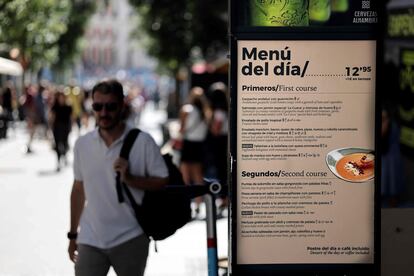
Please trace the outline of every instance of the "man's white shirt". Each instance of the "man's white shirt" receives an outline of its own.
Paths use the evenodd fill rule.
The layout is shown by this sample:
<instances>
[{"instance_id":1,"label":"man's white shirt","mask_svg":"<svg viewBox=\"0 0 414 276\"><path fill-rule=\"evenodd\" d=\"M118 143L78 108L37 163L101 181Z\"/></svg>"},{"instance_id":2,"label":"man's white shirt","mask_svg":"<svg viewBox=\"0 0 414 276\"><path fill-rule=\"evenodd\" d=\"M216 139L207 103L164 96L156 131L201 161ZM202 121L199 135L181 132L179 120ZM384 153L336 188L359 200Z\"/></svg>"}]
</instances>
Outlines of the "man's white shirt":
<instances>
[{"instance_id":1,"label":"man's white shirt","mask_svg":"<svg viewBox=\"0 0 414 276\"><path fill-rule=\"evenodd\" d=\"M130 128L127 126L122 136L108 148L96 129L82 136L76 141L74 149L74 174L75 180L82 181L85 193L86 203L80 221L80 231L76 243L89 245L104 249L111 248L138 236L144 233L137 221L125 195L125 203L119 203L116 190L116 174L113 168L113 163L119 156L123 141ZM131 150L129 158L129 170L132 175L148 177L168 177L168 171L159 149L152 137L148 133L142 132L138 136ZM137 203L141 204L145 192L138 189L130 188Z\"/></svg>"}]
</instances>

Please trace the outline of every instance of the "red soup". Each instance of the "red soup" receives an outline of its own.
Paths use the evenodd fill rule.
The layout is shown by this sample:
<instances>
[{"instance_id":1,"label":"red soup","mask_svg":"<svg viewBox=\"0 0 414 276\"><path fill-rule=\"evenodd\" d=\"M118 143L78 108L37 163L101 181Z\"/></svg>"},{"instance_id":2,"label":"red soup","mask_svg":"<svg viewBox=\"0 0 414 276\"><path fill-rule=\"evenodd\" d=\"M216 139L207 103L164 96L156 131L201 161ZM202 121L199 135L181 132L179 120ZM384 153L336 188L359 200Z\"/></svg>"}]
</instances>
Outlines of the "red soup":
<instances>
[{"instance_id":1,"label":"red soup","mask_svg":"<svg viewBox=\"0 0 414 276\"><path fill-rule=\"evenodd\" d=\"M355 154L350 154L343 157L338 161L336 165L336 169L339 175L345 179L351 181L358 182L362 182L368 180L374 176L374 157L372 154L360 153L353 153Z\"/></svg>"}]
</instances>

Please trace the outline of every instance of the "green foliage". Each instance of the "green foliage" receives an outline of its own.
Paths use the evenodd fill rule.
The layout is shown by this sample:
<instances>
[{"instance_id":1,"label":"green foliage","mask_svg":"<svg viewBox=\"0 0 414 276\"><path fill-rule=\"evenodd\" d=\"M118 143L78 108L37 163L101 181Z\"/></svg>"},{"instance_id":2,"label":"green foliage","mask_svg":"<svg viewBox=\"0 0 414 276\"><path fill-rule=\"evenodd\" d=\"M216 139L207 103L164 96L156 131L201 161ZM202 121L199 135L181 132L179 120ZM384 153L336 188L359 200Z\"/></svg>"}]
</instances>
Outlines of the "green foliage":
<instances>
[{"instance_id":1,"label":"green foliage","mask_svg":"<svg viewBox=\"0 0 414 276\"><path fill-rule=\"evenodd\" d=\"M227 49L227 1L221 0L130 0L131 4L136 7L142 18L140 27L143 28L150 38L148 45L149 53L158 58L165 67L172 71L176 71L180 66L190 61L192 57L191 54L193 49L200 49L201 58L207 59L215 56L219 50Z\"/></svg>"},{"instance_id":2,"label":"green foliage","mask_svg":"<svg viewBox=\"0 0 414 276\"><path fill-rule=\"evenodd\" d=\"M227 48L228 15L227 10L228 1L218 0L207 0L197 1L195 0L194 19L193 29L195 45L200 47L205 58L209 59L210 57L214 57L217 52Z\"/></svg>"},{"instance_id":3,"label":"green foliage","mask_svg":"<svg viewBox=\"0 0 414 276\"><path fill-rule=\"evenodd\" d=\"M71 58L75 52L77 39L83 34L83 29L88 17L93 10L93 1L61 0L0 0L0 44L7 45L10 49L14 47L19 48L21 55L21 61L25 67L36 71L46 65L55 64L64 64L64 61Z\"/></svg>"}]
</instances>

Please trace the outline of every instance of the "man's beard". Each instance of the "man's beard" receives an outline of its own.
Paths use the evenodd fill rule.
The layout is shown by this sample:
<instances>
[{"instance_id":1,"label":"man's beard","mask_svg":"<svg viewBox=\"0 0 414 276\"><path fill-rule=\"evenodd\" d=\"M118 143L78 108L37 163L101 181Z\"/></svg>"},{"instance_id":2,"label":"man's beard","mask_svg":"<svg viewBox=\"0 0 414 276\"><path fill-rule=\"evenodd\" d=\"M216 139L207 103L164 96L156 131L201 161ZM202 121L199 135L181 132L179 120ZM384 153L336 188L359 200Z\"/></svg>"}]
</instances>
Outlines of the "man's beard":
<instances>
[{"instance_id":1,"label":"man's beard","mask_svg":"<svg viewBox=\"0 0 414 276\"><path fill-rule=\"evenodd\" d=\"M121 120L120 115L115 115L117 116L103 116L98 118L98 127L104 130L111 130L113 129L121 123ZM107 122L105 123L101 123L101 120L107 120ZM110 123L107 123L108 122Z\"/></svg>"}]
</instances>

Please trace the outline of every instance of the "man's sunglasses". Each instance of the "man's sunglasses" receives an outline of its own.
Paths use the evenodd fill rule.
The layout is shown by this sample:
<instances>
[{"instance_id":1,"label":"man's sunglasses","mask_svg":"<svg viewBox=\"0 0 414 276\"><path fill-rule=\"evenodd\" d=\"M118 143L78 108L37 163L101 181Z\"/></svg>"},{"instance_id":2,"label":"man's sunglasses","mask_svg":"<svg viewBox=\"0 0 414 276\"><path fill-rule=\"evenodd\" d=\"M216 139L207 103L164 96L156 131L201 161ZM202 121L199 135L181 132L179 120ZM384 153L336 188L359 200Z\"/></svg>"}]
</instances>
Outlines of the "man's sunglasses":
<instances>
[{"instance_id":1,"label":"man's sunglasses","mask_svg":"<svg viewBox=\"0 0 414 276\"><path fill-rule=\"evenodd\" d=\"M110 111L108 112L115 111L118 107L118 103L116 102L110 102L108 103L93 103L92 106L93 110L97 112L101 111L104 107L106 110L106 111Z\"/></svg>"}]
</instances>

